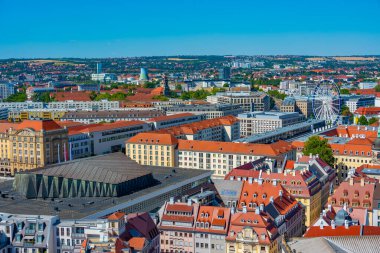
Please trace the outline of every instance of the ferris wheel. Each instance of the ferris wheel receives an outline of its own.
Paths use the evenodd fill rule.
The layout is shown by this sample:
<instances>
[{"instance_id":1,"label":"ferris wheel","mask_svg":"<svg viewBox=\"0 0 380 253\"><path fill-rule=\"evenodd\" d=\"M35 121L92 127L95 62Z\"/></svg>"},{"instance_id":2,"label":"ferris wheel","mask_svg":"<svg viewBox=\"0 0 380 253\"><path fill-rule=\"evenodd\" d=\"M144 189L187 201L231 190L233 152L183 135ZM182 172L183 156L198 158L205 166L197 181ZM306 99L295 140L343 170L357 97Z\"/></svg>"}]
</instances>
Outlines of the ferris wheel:
<instances>
[{"instance_id":1,"label":"ferris wheel","mask_svg":"<svg viewBox=\"0 0 380 253\"><path fill-rule=\"evenodd\" d=\"M332 82L325 81L321 82L316 86L312 95L312 105L314 117L317 119L321 119L325 120L327 125L336 125L339 119L341 111L341 99L339 89L336 84Z\"/></svg>"}]
</instances>

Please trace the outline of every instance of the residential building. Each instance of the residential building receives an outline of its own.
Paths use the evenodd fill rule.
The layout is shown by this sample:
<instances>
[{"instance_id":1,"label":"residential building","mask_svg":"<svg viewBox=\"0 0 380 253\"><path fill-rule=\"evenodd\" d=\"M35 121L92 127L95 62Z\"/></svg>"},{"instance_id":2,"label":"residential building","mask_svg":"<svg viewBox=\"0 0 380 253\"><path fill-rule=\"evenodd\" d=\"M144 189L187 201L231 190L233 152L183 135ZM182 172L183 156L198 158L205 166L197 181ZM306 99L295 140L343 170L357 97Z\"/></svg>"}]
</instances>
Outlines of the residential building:
<instances>
[{"instance_id":1,"label":"residential building","mask_svg":"<svg viewBox=\"0 0 380 253\"><path fill-rule=\"evenodd\" d=\"M149 119L148 122L152 123L153 125L153 129L156 130L172 127L195 122L198 122L204 119L201 115L197 115L190 113L180 113L182 114L177 114L166 116L161 116Z\"/></svg>"},{"instance_id":2,"label":"residential building","mask_svg":"<svg viewBox=\"0 0 380 253\"><path fill-rule=\"evenodd\" d=\"M372 165L366 164L364 164L360 166L355 170L354 176L365 177L376 178L374 179L380 180L380 167L378 164Z\"/></svg>"},{"instance_id":3,"label":"residential building","mask_svg":"<svg viewBox=\"0 0 380 253\"><path fill-rule=\"evenodd\" d=\"M360 82L358 85L359 89L373 89L379 84L376 82Z\"/></svg>"},{"instance_id":4,"label":"residential building","mask_svg":"<svg viewBox=\"0 0 380 253\"><path fill-rule=\"evenodd\" d=\"M176 155L176 150L178 143L178 139L171 134L165 133L148 133L140 133L129 139L126 144L126 155L133 160L140 164L147 165L163 166L168 167L172 167L177 166Z\"/></svg>"},{"instance_id":5,"label":"residential building","mask_svg":"<svg viewBox=\"0 0 380 253\"><path fill-rule=\"evenodd\" d=\"M267 94L260 92L220 92L215 95L207 97L207 101L211 103L218 104L223 104L240 105L244 112L261 111L270 111L270 98Z\"/></svg>"},{"instance_id":6,"label":"residential building","mask_svg":"<svg viewBox=\"0 0 380 253\"><path fill-rule=\"evenodd\" d=\"M9 173L13 175L15 172L24 171L67 160L68 137L66 129L60 126L55 122L51 120L26 120L19 124L5 123L0 123L0 128L1 158L9 163L9 168L5 168L5 173Z\"/></svg>"},{"instance_id":7,"label":"residential building","mask_svg":"<svg viewBox=\"0 0 380 253\"><path fill-rule=\"evenodd\" d=\"M213 178L224 178L232 169L244 164L266 157L275 161L276 167L281 167L286 159L295 159L295 150L292 145L284 141L279 141L275 143L269 144L232 143L226 142L202 141L178 140L178 159L177 157L178 166L184 168L190 168L213 171Z\"/></svg>"},{"instance_id":8,"label":"residential building","mask_svg":"<svg viewBox=\"0 0 380 253\"><path fill-rule=\"evenodd\" d=\"M219 79L222 80L230 80L231 76L231 68L229 67L224 67L218 70L219 74Z\"/></svg>"},{"instance_id":9,"label":"residential building","mask_svg":"<svg viewBox=\"0 0 380 253\"><path fill-rule=\"evenodd\" d=\"M171 115L175 114L189 112L187 113L192 113L196 115L205 115L206 119L210 119L231 115L236 116L244 111L240 105L216 104L206 104L204 105L181 105L169 107L167 109L167 115Z\"/></svg>"},{"instance_id":10,"label":"residential building","mask_svg":"<svg viewBox=\"0 0 380 253\"><path fill-rule=\"evenodd\" d=\"M0 252L5 253L12 252L57 252L57 243L55 229L56 224L59 222L59 218L56 216L34 215L36 214L23 215L11 213L0 213Z\"/></svg>"},{"instance_id":11,"label":"residential building","mask_svg":"<svg viewBox=\"0 0 380 253\"><path fill-rule=\"evenodd\" d=\"M294 170L290 171L286 170L282 173L272 173L268 169L266 173L259 170L234 169L229 174L225 176L225 180L250 181L258 182L260 180L267 183L280 184L298 201L304 206L305 220L305 226L311 226L319 216L321 211L321 186L317 177L311 171L303 169L304 170ZM255 207L254 203L246 202L249 208ZM271 197L267 195L266 198ZM257 192L255 196L258 196ZM247 196L252 196L248 194Z\"/></svg>"},{"instance_id":12,"label":"residential building","mask_svg":"<svg viewBox=\"0 0 380 253\"><path fill-rule=\"evenodd\" d=\"M94 81L105 82L116 81L117 79L116 75L111 73L95 73L97 74L93 73L95 74L91 74L91 80Z\"/></svg>"},{"instance_id":13,"label":"residential building","mask_svg":"<svg viewBox=\"0 0 380 253\"><path fill-rule=\"evenodd\" d=\"M220 141L224 141L228 142L233 141L240 138L240 126L239 121L235 116L229 115L231 116L226 116L212 119L208 119L197 122L179 125L168 128L162 129L155 132L162 133L170 133L178 139L191 140L199 140Z\"/></svg>"},{"instance_id":14,"label":"residential building","mask_svg":"<svg viewBox=\"0 0 380 253\"><path fill-rule=\"evenodd\" d=\"M332 150L334 158L334 168L337 172L337 183L344 181L348 176L354 173L355 169L364 164L374 164L377 159L374 159L373 143L372 139L364 138L360 137L347 138L345 137L336 137L328 138L328 142ZM291 143L297 148L297 154L302 154L303 149L305 140L298 140ZM363 135L365 134L363 131ZM367 134L371 134L370 132Z\"/></svg>"},{"instance_id":15,"label":"residential building","mask_svg":"<svg viewBox=\"0 0 380 253\"><path fill-rule=\"evenodd\" d=\"M174 202L174 198L169 201L159 210L160 218L160 222L158 226L161 232L160 243L161 252L168 252L176 250L179 252L217 252L226 251L226 242L225 240L230 222L231 212L229 208L210 206L201 206L188 200L188 203Z\"/></svg>"},{"instance_id":16,"label":"residential building","mask_svg":"<svg viewBox=\"0 0 380 253\"><path fill-rule=\"evenodd\" d=\"M55 109L76 110L80 110L97 111L116 110L120 108L119 103L118 101L110 101L106 100L96 101L84 101L64 100L66 101L58 102L51 102L47 104L47 108L50 109Z\"/></svg>"},{"instance_id":17,"label":"residential building","mask_svg":"<svg viewBox=\"0 0 380 253\"><path fill-rule=\"evenodd\" d=\"M2 101L15 93L15 83L4 82L0 82L0 101Z\"/></svg>"},{"instance_id":18,"label":"residential building","mask_svg":"<svg viewBox=\"0 0 380 253\"><path fill-rule=\"evenodd\" d=\"M8 108L0 108L0 120L4 120L8 119L9 112Z\"/></svg>"},{"instance_id":19,"label":"residential building","mask_svg":"<svg viewBox=\"0 0 380 253\"><path fill-rule=\"evenodd\" d=\"M244 137L253 135L258 133L262 133L275 130L281 128L291 125L303 122L305 120L305 116L296 112L291 112L287 113L283 112L252 112L248 113L238 114L238 119L240 120L241 134Z\"/></svg>"},{"instance_id":20,"label":"residential building","mask_svg":"<svg viewBox=\"0 0 380 253\"><path fill-rule=\"evenodd\" d=\"M371 180L371 178L361 177L353 177L346 181L342 182L335 191L333 195L329 199L328 203L332 206L346 206L351 209L368 209L368 217L369 225L376 226L380 225L379 213L380 207L380 195L379 182L376 180Z\"/></svg>"},{"instance_id":21,"label":"residential building","mask_svg":"<svg viewBox=\"0 0 380 253\"><path fill-rule=\"evenodd\" d=\"M38 102L26 101L24 102L0 102L0 108L7 108L10 110L8 111L20 110L39 109L43 109L44 107L44 103L42 102Z\"/></svg>"},{"instance_id":22,"label":"residential building","mask_svg":"<svg viewBox=\"0 0 380 253\"><path fill-rule=\"evenodd\" d=\"M361 96L357 98L351 98L346 101L345 104L349 109L351 113L353 113L360 107L370 107L375 105L375 97L373 96Z\"/></svg>"},{"instance_id":23,"label":"residential building","mask_svg":"<svg viewBox=\"0 0 380 253\"><path fill-rule=\"evenodd\" d=\"M28 87L26 90L27 99L30 100L31 100L34 94L39 93L43 93L48 92L48 93L56 91L54 87L42 86L30 86L32 87Z\"/></svg>"},{"instance_id":24,"label":"residential building","mask_svg":"<svg viewBox=\"0 0 380 253\"><path fill-rule=\"evenodd\" d=\"M100 90L100 85L98 84L79 84L78 86L77 84L78 91L92 91L99 92Z\"/></svg>"},{"instance_id":25,"label":"residential building","mask_svg":"<svg viewBox=\"0 0 380 253\"><path fill-rule=\"evenodd\" d=\"M8 117L8 121L13 122L20 122L26 120L59 120L66 114L67 110L59 109L28 109L26 110L17 110L9 111Z\"/></svg>"},{"instance_id":26,"label":"residential building","mask_svg":"<svg viewBox=\"0 0 380 253\"><path fill-rule=\"evenodd\" d=\"M87 124L93 123L108 122L124 121L133 120L140 120L145 121L158 116L163 116L162 112L154 110L111 110L109 111L71 111L66 113L61 119L61 121L68 121L66 120L81 122Z\"/></svg>"},{"instance_id":27,"label":"residential building","mask_svg":"<svg viewBox=\"0 0 380 253\"><path fill-rule=\"evenodd\" d=\"M236 208L244 213L247 212L254 212L258 214L265 212L273 222L273 225L276 227L279 234L287 238L301 236L303 232L303 209L296 199L289 193L279 180L268 181L260 177L255 181L251 178L244 181L242 189Z\"/></svg>"},{"instance_id":28,"label":"residential building","mask_svg":"<svg viewBox=\"0 0 380 253\"><path fill-rule=\"evenodd\" d=\"M364 116L368 119L373 118L371 117L377 118L379 117L380 111L380 107L359 107L354 113L354 118L355 116L354 122L357 123L359 118L362 116Z\"/></svg>"},{"instance_id":29,"label":"residential building","mask_svg":"<svg viewBox=\"0 0 380 253\"><path fill-rule=\"evenodd\" d=\"M312 104L312 100L310 98L306 97L298 97L300 98L296 98L296 110L301 113L307 118L311 117L313 114Z\"/></svg>"},{"instance_id":30,"label":"residential building","mask_svg":"<svg viewBox=\"0 0 380 253\"><path fill-rule=\"evenodd\" d=\"M151 127L148 123L141 121L118 121L113 123L79 125L68 128L69 153L70 159L74 159L91 156L104 154L121 151L125 149L125 141L138 133L143 132L150 131Z\"/></svg>"}]
</instances>

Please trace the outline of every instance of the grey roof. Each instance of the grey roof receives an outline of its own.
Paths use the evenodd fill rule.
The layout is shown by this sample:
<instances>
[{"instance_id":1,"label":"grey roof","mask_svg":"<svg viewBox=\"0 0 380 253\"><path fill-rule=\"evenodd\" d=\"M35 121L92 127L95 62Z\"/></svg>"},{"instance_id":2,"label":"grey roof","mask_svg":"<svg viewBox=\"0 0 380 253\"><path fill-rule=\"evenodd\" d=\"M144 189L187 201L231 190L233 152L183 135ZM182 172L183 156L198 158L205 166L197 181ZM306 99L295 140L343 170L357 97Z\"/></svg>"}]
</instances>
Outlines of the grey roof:
<instances>
[{"instance_id":1,"label":"grey roof","mask_svg":"<svg viewBox=\"0 0 380 253\"><path fill-rule=\"evenodd\" d=\"M134 167L135 169L148 171L152 173L153 177L157 182L156 185L140 190L135 191L130 194L119 197L86 197L80 198L42 199L26 199L21 195L17 191L13 190L13 180L8 180L3 182L0 178L0 192L2 193L0 197L0 212L23 214L48 215L59 215L61 219L80 219L91 216L97 216L97 214L113 209L109 213L121 209L120 206L131 205L136 205L146 198L151 198L151 196L157 194L161 195L166 194L168 199L176 194L173 190L178 189L178 187L191 182L195 182L201 178L206 179L211 176L211 172L202 170L140 165L142 167ZM93 157L99 164L103 164L101 160L110 157L115 157L113 153L108 155ZM133 212L143 212L152 210L145 207L140 207ZM158 200L154 202L155 208L159 208L163 203ZM112 161L107 159L108 163Z\"/></svg>"},{"instance_id":2,"label":"grey roof","mask_svg":"<svg viewBox=\"0 0 380 253\"><path fill-rule=\"evenodd\" d=\"M333 253L372 253L379 252L380 244L380 236L336 236L334 237L305 238L293 238L288 244L292 251L298 253L312 253L316 252Z\"/></svg>"},{"instance_id":3,"label":"grey roof","mask_svg":"<svg viewBox=\"0 0 380 253\"><path fill-rule=\"evenodd\" d=\"M62 118L66 119L87 118L85 119L107 118L113 119L118 118L131 118L152 117L162 116L164 115L161 111L155 110L111 110L109 111L72 111L65 113L65 114Z\"/></svg>"},{"instance_id":4,"label":"grey roof","mask_svg":"<svg viewBox=\"0 0 380 253\"><path fill-rule=\"evenodd\" d=\"M213 179L214 185L218 192L222 200L226 205L228 201L237 201L239 198L242 189L243 183L242 181L229 180Z\"/></svg>"},{"instance_id":5,"label":"grey roof","mask_svg":"<svg viewBox=\"0 0 380 253\"><path fill-rule=\"evenodd\" d=\"M37 169L30 171L20 173L27 173L40 174L50 176L58 176L66 178L77 179L92 181L115 184L121 183L151 173L143 166L138 164L122 153L115 153L76 160L48 166L42 169Z\"/></svg>"}]
</instances>

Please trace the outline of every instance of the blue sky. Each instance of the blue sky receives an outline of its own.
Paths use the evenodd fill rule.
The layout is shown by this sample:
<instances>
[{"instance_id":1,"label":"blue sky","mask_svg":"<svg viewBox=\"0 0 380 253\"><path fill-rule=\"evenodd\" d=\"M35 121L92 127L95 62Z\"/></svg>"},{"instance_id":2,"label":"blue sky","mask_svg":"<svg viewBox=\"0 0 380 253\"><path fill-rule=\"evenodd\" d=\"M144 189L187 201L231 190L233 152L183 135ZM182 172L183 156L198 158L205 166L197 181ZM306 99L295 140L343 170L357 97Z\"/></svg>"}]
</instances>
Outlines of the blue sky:
<instances>
[{"instance_id":1,"label":"blue sky","mask_svg":"<svg viewBox=\"0 0 380 253\"><path fill-rule=\"evenodd\" d=\"M311 1L303 0L147 0L11 0L0 0L0 58L45 57L115 57L161 55L240 54L248 55L263 54L349 55L380 54L380 0L328 0Z\"/></svg>"}]
</instances>

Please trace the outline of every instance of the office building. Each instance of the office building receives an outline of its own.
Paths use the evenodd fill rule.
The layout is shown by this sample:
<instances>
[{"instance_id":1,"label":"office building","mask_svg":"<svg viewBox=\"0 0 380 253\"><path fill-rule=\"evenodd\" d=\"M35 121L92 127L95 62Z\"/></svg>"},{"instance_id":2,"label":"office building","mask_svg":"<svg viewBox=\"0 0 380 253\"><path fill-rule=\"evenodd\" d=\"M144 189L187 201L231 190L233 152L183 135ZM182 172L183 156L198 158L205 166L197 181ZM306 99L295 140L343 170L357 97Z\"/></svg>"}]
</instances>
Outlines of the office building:
<instances>
[{"instance_id":1,"label":"office building","mask_svg":"<svg viewBox=\"0 0 380 253\"><path fill-rule=\"evenodd\" d=\"M231 78L231 68L229 67L224 67L218 70L219 74L219 79L222 80L230 80Z\"/></svg>"},{"instance_id":2,"label":"office building","mask_svg":"<svg viewBox=\"0 0 380 253\"><path fill-rule=\"evenodd\" d=\"M61 119L61 121L68 121L66 120L80 122L87 124L93 123L110 122L123 121L136 120L140 120L145 121L155 117L161 116L165 115L161 111L153 110L112 110L108 111L71 111L66 113Z\"/></svg>"},{"instance_id":3,"label":"office building","mask_svg":"<svg viewBox=\"0 0 380 253\"><path fill-rule=\"evenodd\" d=\"M111 73L100 73L98 74L91 74L91 79L92 81L107 82L116 81L117 79L116 75Z\"/></svg>"},{"instance_id":4,"label":"office building","mask_svg":"<svg viewBox=\"0 0 380 253\"><path fill-rule=\"evenodd\" d=\"M240 105L215 104L207 104L203 105L180 105L169 107L167 109L167 115L171 115L176 114L188 112L186 113L192 113L196 115L205 115L206 119L210 119L231 115L236 116L241 113L243 112L243 110Z\"/></svg>"},{"instance_id":5,"label":"office building","mask_svg":"<svg viewBox=\"0 0 380 253\"><path fill-rule=\"evenodd\" d=\"M244 112L261 111L270 111L270 98L267 94L260 92L222 92L215 95L207 97L207 101L211 103L218 104L223 104L240 105Z\"/></svg>"},{"instance_id":6,"label":"office building","mask_svg":"<svg viewBox=\"0 0 380 253\"><path fill-rule=\"evenodd\" d=\"M376 82L360 82L358 85L359 89L373 89L379 84Z\"/></svg>"},{"instance_id":7,"label":"office building","mask_svg":"<svg viewBox=\"0 0 380 253\"><path fill-rule=\"evenodd\" d=\"M4 82L0 81L0 101L2 101L7 98L11 95L15 94L15 84L13 83Z\"/></svg>"},{"instance_id":8,"label":"office building","mask_svg":"<svg viewBox=\"0 0 380 253\"><path fill-rule=\"evenodd\" d=\"M97 69L96 73L99 74L103 73L102 72L102 63L99 62L95 65L97 65Z\"/></svg>"},{"instance_id":9,"label":"office building","mask_svg":"<svg viewBox=\"0 0 380 253\"><path fill-rule=\"evenodd\" d=\"M355 113L356 110L360 107L370 107L375 105L375 97L373 96L362 96L358 98L351 98L346 101L345 104L349 109L351 113Z\"/></svg>"},{"instance_id":10,"label":"office building","mask_svg":"<svg viewBox=\"0 0 380 253\"><path fill-rule=\"evenodd\" d=\"M100 90L100 85L98 84L79 84L78 86L77 84L78 92L85 91L90 91L99 92Z\"/></svg>"},{"instance_id":11,"label":"office building","mask_svg":"<svg viewBox=\"0 0 380 253\"><path fill-rule=\"evenodd\" d=\"M116 110L120 108L119 102L117 101L99 100L101 101L84 101L64 100L66 101L58 102L51 102L46 105L47 109L56 109L75 110L96 111Z\"/></svg>"},{"instance_id":12,"label":"office building","mask_svg":"<svg viewBox=\"0 0 380 253\"><path fill-rule=\"evenodd\" d=\"M9 111L8 108L0 108L0 120L7 120L9 115Z\"/></svg>"},{"instance_id":13,"label":"office building","mask_svg":"<svg viewBox=\"0 0 380 253\"><path fill-rule=\"evenodd\" d=\"M197 115L190 113L183 113L181 114L175 114L167 116L161 116L149 119L147 122L149 122L153 124L153 129L156 130L178 126L182 125L201 121L203 119L202 115Z\"/></svg>"},{"instance_id":14,"label":"office building","mask_svg":"<svg viewBox=\"0 0 380 253\"><path fill-rule=\"evenodd\" d=\"M162 133L167 133L171 134L178 139L191 140L197 140L220 141L224 141L229 142L240 138L240 126L239 121L236 117L229 115L231 116L226 116L212 119L208 119L197 122L190 123L163 129L155 132Z\"/></svg>"},{"instance_id":15,"label":"office building","mask_svg":"<svg viewBox=\"0 0 380 253\"><path fill-rule=\"evenodd\" d=\"M70 160L85 157L104 154L121 151L125 150L125 141L138 133L143 132L150 131L151 127L148 123L141 121L116 121L118 122L111 123L80 125L68 127L69 157Z\"/></svg>"},{"instance_id":16,"label":"office building","mask_svg":"<svg viewBox=\"0 0 380 253\"><path fill-rule=\"evenodd\" d=\"M26 101L24 102L0 102L0 108L7 108L10 110L8 111L22 110L39 109L43 109L44 107L44 103L42 102L38 102Z\"/></svg>"},{"instance_id":17,"label":"office building","mask_svg":"<svg viewBox=\"0 0 380 253\"><path fill-rule=\"evenodd\" d=\"M263 133L285 127L291 125L303 122L305 120L305 116L296 112L287 112L289 113L281 112L252 112L248 113L239 114L238 118L240 122L241 134L244 137L253 135L259 133Z\"/></svg>"}]
</instances>

